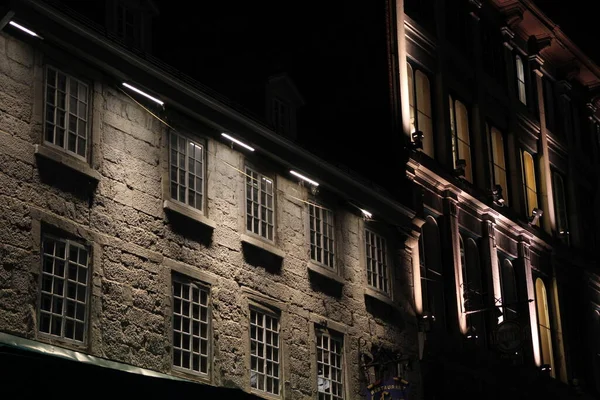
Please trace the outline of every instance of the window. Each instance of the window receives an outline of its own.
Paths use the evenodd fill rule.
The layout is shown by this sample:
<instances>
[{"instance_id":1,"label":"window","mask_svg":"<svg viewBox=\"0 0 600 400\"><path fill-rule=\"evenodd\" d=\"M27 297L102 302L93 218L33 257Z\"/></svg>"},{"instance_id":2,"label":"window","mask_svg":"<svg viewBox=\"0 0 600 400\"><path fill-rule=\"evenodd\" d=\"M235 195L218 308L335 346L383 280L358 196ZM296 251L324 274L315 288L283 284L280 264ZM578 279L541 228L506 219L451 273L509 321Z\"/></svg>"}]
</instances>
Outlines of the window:
<instances>
[{"instance_id":1,"label":"window","mask_svg":"<svg viewBox=\"0 0 600 400\"><path fill-rule=\"evenodd\" d=\"M550 373L552 377L555 377L553 354L552 347L552 336L550 324L550 318L548 308L546 289L543 280L537 277L535 285L536 294L537 312L540 341L542 364L548 364L551 368Z\"/></svg>"},{"instance_id":2,"label":"window","mask_svg":"<svg viewBox=\"0 0 600 400\"><path fill-rule=\"evenodd\" d=\"M291 117L289 107L285 102L278 98L272 98L272 123L274 128L277 133L284 134L288 134L290 130L290 119Z\"/></svg>"},{"instance_id":3,"label":"window","mask_svg":"<svg viewBox=\"0 0 600 400\"><path fill-rule=\"evenodd\" d=\"M568 245L569 243L569 231L568 214L565 196L564 183L562 176L558 172L554 171L552 172L553 184L553 188L555 211L557 233L563 242Z\"/></svg>"},{"instance_id":4,"label":"window","mask_svg":"<svg viewBox=\"0 0 600 400\"><path fill-rule=\"evenodd\" d=\"M389 294L389 273L387 259L387 249L386 242L384 238L368 230L365 230L366 259L367 263L367 280L369 285L388 294Z\"/></svg>"},{"instance_id":5,"label":"window","mask_svg":"<svg viewBox=\"0 0 600 400\"><path fill-rule=\"evenodd\" d=\"M279 319L276 317L253 308L250 311L250 333L251 355L251 370L250 379L252 388L272 394L276 395L280 395L280 357L279 334Z\"/></svg>"},{"instance_id":6,"label":"window","mask_svg":"<svg viewBox=\"0 0 600 400\"><path fill-rule=\"evenodd\" d=\"M411 132L420 131L424 134L423 143L423 151L430 157L434 158L434 144L432 118L431 95L431 91L429 78L421 71L417 69L413 69L411 65L407 63L408 74L409 96L410 114Z\"/></svg>"},{"instance_id":7,"label":"window","mask_svg":"<svg viewBox=\"0 0 600 400\"><path fill-rule=\"evenodd\" d=\"M449 96L450 114L450 123L452 136L451 140L452 144L452 148L454 167L457 168L459 160L464 160L466 163L464 176L467 181L472 182L471 149L470 147L469 120L468 112L466 107L460 100L454 100L452 96Z\"/></svg>"},{"instance_id":8,"label":"window","mask_svg":"<svg viewBox=\"0 0 600 400\"><path fill-rule=\"evenodd\" d=\"M518 303L517 305L518 298L515 274L513 266L510 260L504 258L501 262L501 284L502 294L503 314L504 320L516 319L518 316ZM499 260L501 259L499 255Z\"/></svg>"},{"instance_id":9,"label":"window","mask_svg":"<svg viewBox=\"0 0 600 400\"><path fill-rule=\"evenodd\" d=\"M423 297L423 310L438 319L443 317L443 280L441 258L441 249L439 231L436 221L433 217L428 216L425 223L422 228L422 233L419 242L422 293Z\"/></svg>"},{"instance_id":10,"label":"window","mask_svg":"<svg viewBox=\"0 0 600 400\"><path fill-rule=\"evenodd\" d=\"M483 298L483 291L482 287L481 270L479 259L479 249L476 242L473 238L468 238L464 239L460 236L461 263L463 276L463 304L465 313L466 312L484 309ZM485 340L484 330L485 328L485 316L480 312L467 314L467 326L475 330L475 339Z\"/></svg>"},{"instance_id":11,"label":"window","mask_svg":"<svg viewBox=\"0 0 600 400\"><path fill-rule=\"evenodd\" d=\"M45 234L42 239L42 247L43 251L42 260L41 287L39 299L39 332L78 342L85 342L88 319L88 307L89 255L86 247L74 241L57 238Z\"/></svg>"},{"instance_id":12,"label":"window","mask_svg":"<svg viewBox=\"0 0 600 400\"><path fill-rule=\"evenodd\" d=\"M268 240L273 240L274 230L274 203L273 199L274 193L273 181L246 166L246 226L247 230L260 236Z\"/></svg>"},{"instance_id":13,"label":"window","mask_svg":"<svg viewBox=\"0 0 600 400\"><path fill-rule=\"evenodd\" d=\"M526 212L527 216L530 216L533 210L538 207L538 202L536 180L535 166L534 162L533 157L530 153L524 150L522 153L523 163L523 179L525 192L526 208ZM535 224L539 227L539 221Z\"/></svg>"},{"instance_id":14,"label":"window","mask_svg":"<svg viewBox=\"0 0 600 400\"><path fill-rule=\"evenodd\" d=\"M192 281L174 275L172 283L173 309L173 366L184 371L200 374L208 374L209 348L209 290L205 287Z\"/></svg>"},{"instance_id":15,"label":"window","mask_svg":"<svg viewBox=\"0 0 600 400\"><path fill-rule=\"evenodd\" d=\"M316 328L317 354L317 372L318 400L339 400L343 399L344 384L343 373L343 339L338 335L336 335L326 329Z\"/></svg>"},{"instance_id":16,"label":"window","mask_svg":"<svg viewBox=\"0 0 600 400\"><path fill-rule=\"evenodd\" d=\"M125 41L129 45L136 45L137 35L138 35L136 21L136 16L134 12L131 8L126 5L124 1L118 1L117 6L117 35Z\"/></svg>"},{"instance_id":17,"label":"window","mask_svg":"<svg viewBox=\"0 0 600 400\"><path fill-rule=\"evenodd\" d=\"M516 70L518 97L521 103L525 105L527 104L527 100L525 80L525 75L524 68L521 56L517 55L515 57Z\"/></svg>"},{"instance_id":18,"label":"window","mask_svg":"<svg viewBox=\"0 0 600 400\"><path fill-rule=\"evenodd\" d=\"M499 185L502 189L502 194L506 205L508 205L507 178L505 158L504 136L497 128L493 127L490 128L488 124L487 127L490 137L490 155L492 175L492 182L494 186Z\"/></svg>"},{"instance_id":19,"label":"window","mask_svg":"<svg viewBox=\"0 0 600 400\"><path fill-rule=\"evenodd\" d=\"M88 128L88 85L79 80L52 67L48 66L46 70L45 103L45 141L62 148L82 158L87 158Z\"/></svg>"},{"instance_id":20,"label":"window","mask_svg":"<svg viewBox=\"0 0 600 400\"><path fill-rule=\"evenodd\" d=\"M311 203L308 206L309 212L310 246L310 255L311 259L328 267L334 268L334 257L335 253L334 248L334 219L332 211L316 204Z\"/></svg>"},{"instance_id":21,"label":"window","mask_svg":"<svg viewBox=\"0 0 600 400\"><path fill-rule=\"evenodd\" d=\"M171 198L188 205L201 211L203 210L204 190L204 157L203 146L175 132L170 132L170 188Z\"/></svg>"},{"instance_id":22,"label":"window","mask_svg":"<svg viewBox=\"0 0 600 400\"><path fill-rule=\"evenodd\" d=\"M546 125L548 130L555 134L559 134L562 133L559 129L558 132L555 128L556 119L555 112L554 83L550 79L545 77L543 80L545 117Z\"/></svg>"}]
</instances>

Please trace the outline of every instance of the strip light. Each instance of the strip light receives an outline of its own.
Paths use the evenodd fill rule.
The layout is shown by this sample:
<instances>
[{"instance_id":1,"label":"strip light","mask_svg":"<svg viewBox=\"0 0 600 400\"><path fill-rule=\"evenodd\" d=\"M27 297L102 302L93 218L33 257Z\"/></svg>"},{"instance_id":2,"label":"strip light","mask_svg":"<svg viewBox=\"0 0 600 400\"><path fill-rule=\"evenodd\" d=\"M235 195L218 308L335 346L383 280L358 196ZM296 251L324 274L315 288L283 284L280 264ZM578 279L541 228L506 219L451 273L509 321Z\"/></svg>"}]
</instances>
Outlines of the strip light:
<instances>
[{"instance_id":1,"label":"strip light","mask_svg":"<svg viewBox=\"0 0 600 400\"><path fill-rule=\"evenodd\" d=\"M127 88L132 90L137 93L157 103L162 106L163 104L164 106L164 102L144 92L129 84L123 81L122 85Z\"/></svg>"},{"instance_id":2,"label":"strip light","mask_svg":"<svg viewBox=\"0 0 600 400\"><path fill-rule=\"evenodd\" d=\"M295 171L291 170L290 169L290 173L307 182L315 186L319 186L319 183L315 181L310 179L303 175Z\"/></svg>"},{"instance_id":3,"label":"strip light","mask_svg":"<svg viewBox=\"0 0 600 400\"><path fill-rule=\"evenodd\" d=\"M236 139L229 135L225 133L222 133L221 135L226 138L230 140L235 143L236 143L252 152L256 150L252 147L244 143L237 139Z\"/></svg>"},{"instance_id":4,"label":"strip light","mask_svg":"<svg viewBox=\"0 0 600 400\"><path fill-rule=\"evenodd\" d=\"M42 37L38 35L38 34L31 30L13 21L10 21L9 24L27 33L32 36L40 38Z\"/></svg>"},{"instance_id":5,"label":"strip light","mask_svg":"<svg viewBox=\"0 0 600 400\"><path fill-rule=\"evenodd\" d=\"M360 210L366 218L371 219L372 217L372 213L369 212L369 211L362 209L360 209Z\"/></svg>"}]
</instances>

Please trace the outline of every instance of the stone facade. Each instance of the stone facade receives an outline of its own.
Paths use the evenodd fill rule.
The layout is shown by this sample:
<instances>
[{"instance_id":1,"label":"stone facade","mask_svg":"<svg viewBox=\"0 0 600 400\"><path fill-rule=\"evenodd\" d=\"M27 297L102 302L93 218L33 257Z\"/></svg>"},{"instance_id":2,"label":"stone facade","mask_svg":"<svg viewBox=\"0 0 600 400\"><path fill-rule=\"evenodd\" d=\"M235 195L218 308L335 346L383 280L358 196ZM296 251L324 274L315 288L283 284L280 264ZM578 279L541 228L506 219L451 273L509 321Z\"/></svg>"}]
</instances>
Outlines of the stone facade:
<instances>
[{"instance_id":1,"label":"stone facade","mask_svg":"<svg viewBox=\"0 0 600 400\"><path fill-rule=\"evenodd\" d=\"M59 51L47 53L5 33L0 34L0 276L0 332L68 348L99 357L169 374L172 370L171 279L173 271L186 273L210 286L212 321L210 372L206 379L185 374L186 378L250 391L249 302L258 302L276 307L281 314L283 398L313 398L317 390L313 324L322 323L344 334L345 383L347 398L359 398L365 379L360 366L360 352L379 344L417 359L417 327L412 302L412 263L399 233L380 221L367 222L340 198L327 199L335 212L335 232L337 279L310 271L307 204L310 190L259 156L250 161L260 169L271 172L275 182L275 241L259 250L245 230L245 178L242 172L248 155L216 139L221 132L172 112L163 116L170 126L205 143L205 210L202 216L164 208L168 187L168 140L169 129L96 69ZM92 255L87 339L84 345L59 340L40 334L37 326L41 260L40 236L47 231L58 232L85 244ZM44 66L55 60L62 60L56 67L89 82L92 89L89 165L43 142ZM365 295L366 282L364 240L365 224L385 234L393 267L393 306ZM414 362L407 376L416 399L419 395L418 362ZM271 246L284 253L283 260L272 254Z\"/></svg>"}]
</instances>

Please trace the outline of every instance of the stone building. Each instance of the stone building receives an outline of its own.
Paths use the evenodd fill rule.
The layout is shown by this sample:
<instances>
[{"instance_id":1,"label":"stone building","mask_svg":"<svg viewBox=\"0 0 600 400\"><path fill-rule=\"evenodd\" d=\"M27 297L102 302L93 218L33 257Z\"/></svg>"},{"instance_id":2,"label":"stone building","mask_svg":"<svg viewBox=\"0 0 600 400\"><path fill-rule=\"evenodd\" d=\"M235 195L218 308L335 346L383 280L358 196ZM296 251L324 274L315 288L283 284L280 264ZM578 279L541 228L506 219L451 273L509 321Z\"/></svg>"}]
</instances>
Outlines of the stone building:
<instances>
[{"instance_id":1,"label":"stone building","mask_svg":"<svg viewBox=\"0 0 600 400\"><path fill-rule=\"evenodd\" d=\"M14 355L2 361L4 374L15 382L37 382L41 395L45 384L52 384L59 361L34 361L29 351L80 362L65 371L88 371L68 380L78 388L92 385L107 371L91 373L90 365L151 376L237 389L223 396L246 393L268 398L357 398L374 379L393 375L407 379L415 396L420 394L417 348L417 321L413 305L411 264L404 245L414 213L388 195L321 160L191 80L174 73L156 61L128 49L118 37L106 36L87 21L45 2L20 1L3 10L0 40L0 205L0 343Z\"/></svg>"}]
</instances>

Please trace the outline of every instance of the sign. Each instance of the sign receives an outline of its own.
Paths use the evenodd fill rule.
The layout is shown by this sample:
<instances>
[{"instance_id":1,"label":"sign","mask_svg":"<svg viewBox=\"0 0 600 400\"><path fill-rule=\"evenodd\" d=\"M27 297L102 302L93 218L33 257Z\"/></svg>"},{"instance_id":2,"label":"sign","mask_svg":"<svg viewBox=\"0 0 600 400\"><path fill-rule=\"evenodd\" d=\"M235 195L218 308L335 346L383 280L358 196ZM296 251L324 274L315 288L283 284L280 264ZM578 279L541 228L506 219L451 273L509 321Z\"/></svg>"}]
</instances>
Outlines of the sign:
<instances>
[{"instance_id":1,"label":"sign","mask_svg":"<svg viewBox=\"0 0 600 400\"><path fill-rule=\"evenodd\" d=\"M366 400L403 400L407 398L409 383L401 378L396 377L377 382L367 387Z\"/></svg>"},{"instance_id":2,"label":"sign","mask_svg":"<svg viewBox=\"0 0 600 400\"><path fill-rule=\"evenodd\" d=\"M515 321L507 320L499 324L494 335L497 348L502 352L511 354L520 349L523 343L523 331L519 323Z\"/></svg>"}]
</instances>

